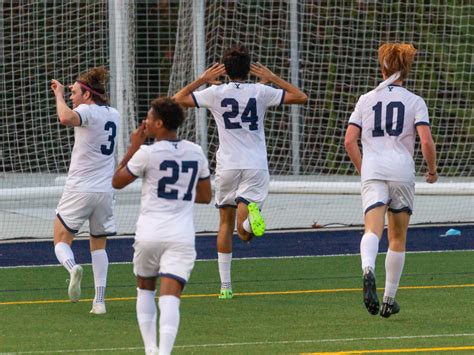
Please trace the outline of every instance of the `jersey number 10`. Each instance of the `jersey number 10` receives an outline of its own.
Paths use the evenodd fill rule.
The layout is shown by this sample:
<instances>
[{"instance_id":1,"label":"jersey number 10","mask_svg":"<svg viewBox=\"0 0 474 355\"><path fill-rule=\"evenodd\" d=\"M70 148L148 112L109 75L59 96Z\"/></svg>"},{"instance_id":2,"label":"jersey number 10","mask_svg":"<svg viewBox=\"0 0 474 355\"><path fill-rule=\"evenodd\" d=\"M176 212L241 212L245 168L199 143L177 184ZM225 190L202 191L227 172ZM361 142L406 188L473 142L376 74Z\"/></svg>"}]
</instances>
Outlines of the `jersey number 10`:
<instances>
[{"instance_id":1,"label":"jersey number 10","mask_svg":"<svg viewBox=\"0 0 474 355\"><path fill-rule=\"evenodd\" d=\"M389 136L398 136L402 133L403 129L405 112L405 107L403 103L399 101L395 101L389 103L386 107L386 112L385 116L386 120L386 130ZM378 102L373 108L375 121L374 122L374 128L372 131L372 137L384 137L384 131L382 128L382 102ZM395 128L393 126L393 121L394 111L395 107L397 110L397 114Z\"/></svg>"}]
</instances>

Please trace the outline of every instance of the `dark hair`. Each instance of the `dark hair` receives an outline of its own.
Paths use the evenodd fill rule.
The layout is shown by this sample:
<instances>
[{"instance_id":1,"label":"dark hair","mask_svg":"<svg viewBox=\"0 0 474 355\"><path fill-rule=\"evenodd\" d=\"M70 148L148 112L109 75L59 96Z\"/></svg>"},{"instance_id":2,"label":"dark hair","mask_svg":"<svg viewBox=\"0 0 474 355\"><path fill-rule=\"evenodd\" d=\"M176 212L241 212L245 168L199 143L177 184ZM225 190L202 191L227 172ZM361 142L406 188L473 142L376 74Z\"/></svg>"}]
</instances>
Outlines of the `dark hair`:
<instances>
[{"instance_id":1,"label":"dark hair","mask_svg":"<svg viewBox=\"0 0 474 355\"><path fill-rule=\"evenodd\" d=\"M231 47L224 51L223 57L223 61L228 76L232 79L245 79L250 71L250 64L251 60L250 55L247 49L244 45L239 43Z\"/></svg>"},{"instance_id":2,"label":"dark hair","mask_svg":"<svg viewBox=\"0 0 474 355\"><path fill-rule=\"evenodd\" d=\"M108 70L103 66L93 68L86 72L79 75L76 80L81 84L81 89L82 93L89 91L91 95L92 100L96 103L101 104L108 104L108 99L106 93L106 87L109 79ZM86 89L90 88L91 90Z\"/></svg>"},{"instance_id":3,"label":"dark hair","mask_svg":"<svg viewBox=\"0 0 474 355\"><path fill-rule=\"evenodd\" d=\"M163 97L155 99L151 102L151 107L153 110L155 117L162 120L165 128L172 131L176 131L183 122L185 117L184 112L181 106L172 99L168 97Z\"/></svg>"}]
</instances>

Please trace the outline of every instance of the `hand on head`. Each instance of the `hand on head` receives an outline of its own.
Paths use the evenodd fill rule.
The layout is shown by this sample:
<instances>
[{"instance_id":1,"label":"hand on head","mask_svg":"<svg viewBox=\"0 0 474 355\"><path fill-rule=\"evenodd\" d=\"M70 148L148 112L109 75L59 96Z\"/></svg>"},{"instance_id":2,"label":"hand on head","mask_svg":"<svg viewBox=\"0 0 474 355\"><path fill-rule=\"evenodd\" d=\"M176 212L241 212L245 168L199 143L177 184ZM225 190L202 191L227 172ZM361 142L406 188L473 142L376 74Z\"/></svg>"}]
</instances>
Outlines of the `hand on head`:
<instances>
[{"instance_id":1,"label":"hand on head","mask_svg":"<svg viewBox=\"0 0 474 355\"><path fill-rule=\"evenodd\" d=\"M218 77L226 74L226 72L224 64L216 63L215 63L205 71L202 73L201 78L205 80L208 84L215 85L217 85L221 83L221 82L217 80Z\"/></svg>"},{"instance_id":2,"label":"hand on head","mask_svg":"<svg viewBox=\"0 0 474 355\"><path fill-rule=\"evenodd\" d=\"M273 75L274 77L274 73L262 64L259 62L254 63L256 64L251 64L250 69L250 73L260 78L260 83L264 83L271 82L271 79Z\"/></svg>"}]
</instances>

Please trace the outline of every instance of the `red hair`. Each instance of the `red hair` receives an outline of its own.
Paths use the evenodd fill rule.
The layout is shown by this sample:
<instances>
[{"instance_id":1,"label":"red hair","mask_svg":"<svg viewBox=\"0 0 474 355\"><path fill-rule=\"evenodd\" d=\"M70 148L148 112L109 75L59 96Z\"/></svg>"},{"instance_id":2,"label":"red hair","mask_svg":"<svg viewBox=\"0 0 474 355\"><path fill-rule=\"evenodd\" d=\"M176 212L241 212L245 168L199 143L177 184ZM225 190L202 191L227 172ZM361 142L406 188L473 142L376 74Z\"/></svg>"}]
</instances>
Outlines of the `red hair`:
<instances>
[{"instance_id":1,"label":"red hair","mask_svg":"<svg viewBox=\"0 0 474 355\"><path fill-rule=\"evenodd\" d=\"M388 77L397 72L400 72L400 77L397 79L403 81L407 77L417 51L412 44L398 43L385 43L379 47L378 54L379 62L381 66L383 74Z\"/></svg>"}]
</instances>

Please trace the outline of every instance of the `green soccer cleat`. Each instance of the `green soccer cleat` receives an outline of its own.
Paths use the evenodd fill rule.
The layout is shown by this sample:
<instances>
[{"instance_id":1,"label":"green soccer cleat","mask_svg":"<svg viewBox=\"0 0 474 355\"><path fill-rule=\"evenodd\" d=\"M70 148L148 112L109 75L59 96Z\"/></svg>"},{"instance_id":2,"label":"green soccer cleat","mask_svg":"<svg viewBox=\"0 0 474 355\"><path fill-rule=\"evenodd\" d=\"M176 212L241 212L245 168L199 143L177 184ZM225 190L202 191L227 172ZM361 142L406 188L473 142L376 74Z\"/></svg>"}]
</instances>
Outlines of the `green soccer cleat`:
<instances>
[{"instance_id":1,"label":"green soccer cleat","mask_svg":"<svg viewBox=\"0 0 474 355\"><path fill-rule=\"evenodd\" d=\"M259 207L256 203L252 202L253 203L249 203L248 208L249 213L248 217L253 233L256 237L260 237L264 235L265 229L265 222L263 218L260 213Z\"/></svg>"},{"instance_id":2,"label":"green soccer cleat","mask_svg":"<svg viewBox=\"0 0 474 355\"><path fill-rule=\"evenodd\" d=\"M219 299L231 299L233 298L233 294L232 289L228 288L221 288L220 295L219 294Z\"/></svg>"}]
</instances>

